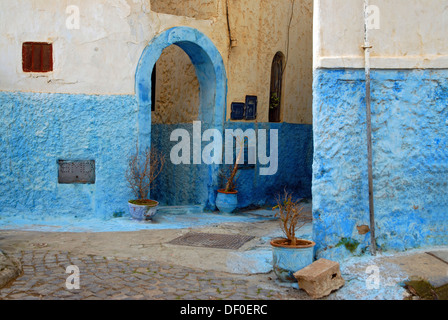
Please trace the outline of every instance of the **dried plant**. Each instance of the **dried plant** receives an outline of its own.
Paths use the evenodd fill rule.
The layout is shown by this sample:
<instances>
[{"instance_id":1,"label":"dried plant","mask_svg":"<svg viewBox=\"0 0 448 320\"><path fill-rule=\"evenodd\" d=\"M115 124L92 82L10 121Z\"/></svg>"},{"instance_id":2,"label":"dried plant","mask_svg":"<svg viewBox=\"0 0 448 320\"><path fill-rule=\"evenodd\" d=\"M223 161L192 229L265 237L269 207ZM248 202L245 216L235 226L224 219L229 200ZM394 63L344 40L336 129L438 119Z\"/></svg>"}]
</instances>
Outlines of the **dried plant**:
<instances>
[{"instance_id":1,"label":"dried plant","mask_svg":"<svg viewBox=\"0 0 448 320\"><path fill-rule=\"evenodd\" d=\"M232 192L236 191L238 178L236 173L234 174L232 178L232 175L234 171L234 166L228 166L225 168L221 169L219 174L221 181L225 181L224 191L227 192Z\"/></svg>"},{"instance_id":2,"label":"dried plant","mask_svg":"<svg viewBox=\"0 0 448 320\"><path fill-rule=\"evenodd\" d=\"M299 226L300 219L303 214L303 206L299 205L300 200L294 201L291 194L285 190L283 198L277 198L277 206L273 208L273 210L278 209L278 211L274 216L280 218L280 225L283 232L286 237L289 241L290 245L294 246L298 245L298 240L295 235L297 230L304 226L307 222L304 222Z\"/></svg>"},{"instance_id":3,"label":"dried plant","mask_svg":"<svg viewBox=\"0 0 448 320\"><path fill-rule=\"evenodd\" d=\"M227 192L234 192L236 187L236 175L239 169L239 163L241 159L244 148L244 142L241 143L241 144L239 153L237 157L234 165L231 171L230 170L230 174L226 174L225 172L221 171L221 176L225 178L227 180L224 191Z\"/></svg>"},{"instance_id":4,"label":"dried plant","mask_svg":"<svg viewBox=\"0 0 448 320\"><path fill-rule=\"evenodd\" d=\"M148 197L149 192L155 185L155 181L162 171L165 164L165 159L163 154L153 147L152 149L147 148L144 152L139 152L138 145L135 152L129 157L128 164L128 168L126 172L126 179L130 188L138 200L144 200Z\"/></svg>"}]
</instances>

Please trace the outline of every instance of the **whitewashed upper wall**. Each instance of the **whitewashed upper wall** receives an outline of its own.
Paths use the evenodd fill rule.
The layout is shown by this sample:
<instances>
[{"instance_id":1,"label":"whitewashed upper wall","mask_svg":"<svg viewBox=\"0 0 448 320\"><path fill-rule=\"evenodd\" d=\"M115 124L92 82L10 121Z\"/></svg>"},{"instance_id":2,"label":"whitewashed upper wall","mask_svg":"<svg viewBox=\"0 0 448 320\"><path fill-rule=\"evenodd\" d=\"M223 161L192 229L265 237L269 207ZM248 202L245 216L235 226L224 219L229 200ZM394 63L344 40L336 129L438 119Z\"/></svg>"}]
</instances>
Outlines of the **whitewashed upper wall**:
<instances>
[{"instance_id":1,"label":"whitewashed upper wall","mask_svg":"<svg viewBox=\"0 0 448 320\"><path fill-rule=\"evenodd\" d=\"M225 64L228 81L227 106L227 119L230 114L231 102L244 102L246 95L258 95L258 122L268 122L271 69L273 57L279 50L288 57L285 73L282 120L291 123L312 124L312 0L286 0L98 0L0 0L0 90L82 94L114 94L119 95L135 93L135 72L140 57L144 49L155 36L172 27L187 26L197 29L210 38L220 52ZM22 72L22 42L53 42L54 72L42 74ZM80 29L68 29L66 23L72 13L65 12L70 5L78 6L80 14ZM229 29L234 42L230 49Z\"/></svg>"},{"instance_id":2,"label":"whitewashed upper wall","mask_svg":"<svg viewBox=\"0 0 448 320\"><path fill-rule=\"evenodd\" d=\"M373 46L372 55L372 68L448 68L448 0L370 0L370 4L378 7L380 12L379 29L369 31L370 41ZM315 0L314 23L314 67L335 68L341 67L352 68L362 68L364 64L364 52L362 47L364 40L364 0Z\"/></svg>"},{"instance_id":3,"label":"whitewashed upper wall","mask_svg":"<svg viewBox=\"0 0 448 320\"><path fill-rule=\"evenodd\" d=\"M0 76L0 90L11 91L24 91L99 94L134 94L134 80L136 67L143 50L150 40L162 31L174 26L185 25L197 28L218 43L225 43L218 38L225 36L212 32L213 19L199 20L151 12L149 0L66 0L28 0L4 1L0 2L0 49L1 53ZM54 71L46 74L26 73L22 72L22 43L27 41L40 42L53 42ZM66 25L66 20L70 18L70 12L66 14L66 8L71 5L79 7L80 17L79 29L69 30Z\"/></svg>"}]
</instances>

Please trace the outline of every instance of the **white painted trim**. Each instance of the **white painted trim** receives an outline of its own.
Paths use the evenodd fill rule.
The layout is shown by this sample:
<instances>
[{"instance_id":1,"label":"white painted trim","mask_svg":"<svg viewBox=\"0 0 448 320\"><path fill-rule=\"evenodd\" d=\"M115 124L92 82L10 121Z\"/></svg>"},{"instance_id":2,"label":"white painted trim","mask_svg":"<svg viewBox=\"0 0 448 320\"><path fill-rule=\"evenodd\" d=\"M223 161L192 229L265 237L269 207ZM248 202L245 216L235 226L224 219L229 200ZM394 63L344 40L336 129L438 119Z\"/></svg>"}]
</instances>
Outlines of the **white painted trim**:
<instances>
[{"instance_id":1,"label":"white painted trim","mask_svg":"<svg viewBox=\"0 0 448 320\"><path fill-rule=\"evenodd\" d=\"M321 44L321 39L320 35L321 31L320 22L320 0L314 0L313 7L313 69L315 69L319 67L320 58Z\"/></svg>"},{"instance_id":2,"label":"white painted trim","mask_svg":"<svg viewBox=\"0 0 448 320\"><path fill-rule=\"evenodd\" d=\"M425 56L388 57L379 57L371 56L371 68L378 69L448 69L448 55L427 55ZM364 68L364 56L342 56L340 57L319 57L315 63L315 68Z\"/></svg>"}]
</instances>

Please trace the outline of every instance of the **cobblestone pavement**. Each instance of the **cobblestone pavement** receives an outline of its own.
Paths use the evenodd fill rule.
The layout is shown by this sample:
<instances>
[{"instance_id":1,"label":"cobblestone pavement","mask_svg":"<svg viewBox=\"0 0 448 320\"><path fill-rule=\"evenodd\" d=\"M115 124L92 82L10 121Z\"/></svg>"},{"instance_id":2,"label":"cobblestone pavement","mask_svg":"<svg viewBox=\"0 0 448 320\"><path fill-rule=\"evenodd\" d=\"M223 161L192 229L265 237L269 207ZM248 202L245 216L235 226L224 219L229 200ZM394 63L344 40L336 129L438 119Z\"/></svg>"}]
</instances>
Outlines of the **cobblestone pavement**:
<instances>
[{"instance_id":1,"label":"cobblestone pavement","mask_svg":"<svg viewBox=\"0 0 448 320\"><path fill-rule=\"evenodd\" d=\"M264 281L259 281L260 276L250 276L229 274L212 271L203 271L180 266L166 265L151 261L87 255L85 256L74 255L68 252L42 251L29 250L14 254L23 264L23 274L16 279L13 283L0 290L0 300L102 300L247 300L274 300L307 299L306 293L289 287L280 287L276 284L271 275L262 275ZM69 290L66 286L66 280L71 274L66 272L66 268L72 264L79 268L80 290Z\"/></svg>"}]
</instances>

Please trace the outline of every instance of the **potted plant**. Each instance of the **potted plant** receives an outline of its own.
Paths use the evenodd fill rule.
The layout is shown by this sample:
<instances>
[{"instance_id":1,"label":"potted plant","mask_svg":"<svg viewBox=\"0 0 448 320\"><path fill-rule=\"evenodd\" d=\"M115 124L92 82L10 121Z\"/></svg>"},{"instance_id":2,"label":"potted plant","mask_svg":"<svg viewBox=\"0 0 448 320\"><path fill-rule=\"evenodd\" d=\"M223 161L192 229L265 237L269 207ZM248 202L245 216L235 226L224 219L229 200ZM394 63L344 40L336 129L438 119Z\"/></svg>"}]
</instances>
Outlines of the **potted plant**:
<instances>
[{"instance_id":1,"label":"potted plant","mask_svg":"<svg viewBox=\"0 0 448 320\"><path fill-rule=\"evenodd\" d=\"M160 175L165 163L165 157L154 148L148 148L143 152L139 152L138 145L135 152L129 157L128 164L128 168L126 172L126 180L136 199L128 202L129 209L131 217L136 220L143 221L151 220L157 212L158 202L154 200L148 199L149 192L154 186L155 179Z\"/></svg>"},{"instance_id":2,"label":"potted plant","mask_svg":"<svg viewBox=\"0 0 448 320\"><path fill-rule=\"evenodd\" d=\"M239 168L238 164L240 160L242 155L243 147L241 147L237 158L233 167L227 175L222 169L221 173L221 177L226 181L224 188L217 191L216 205L220 212L225 213L232 213L237 208L238 204L238 192L236 189L236 176Z\"/></svg>"},{"instance_id":3,"label":"potted plant","mask_svg":"<svg viewBox=\"0 0 448 320\"><path fill-rule=\"evenodd\" d=\"M273 239L270 243L273 248L273 268L274 272L280 281L285 282L295 282L296 280L293 274L313 263L315 242L308 240L300 239L296 238L296 231L306 224L301 218L303 214L303 206L300 205L299 200L293 200L292 195L285 191L283 198L277 199L277 206L273 210L279 209L275 216L279 218L280 226L285 238Z\"/></svg>"},{"instance_id":4,"label":"potted plant","mask_svg":"<svg viewBox=\"0 0 448 320\"><path fill-rule=\"evenodd\" d=\"M280 103L280 99L275 91L271 94L270 101L270 106L269 104L270 109L275 109L279 107Z\"/></svg>"}]
</instances>

